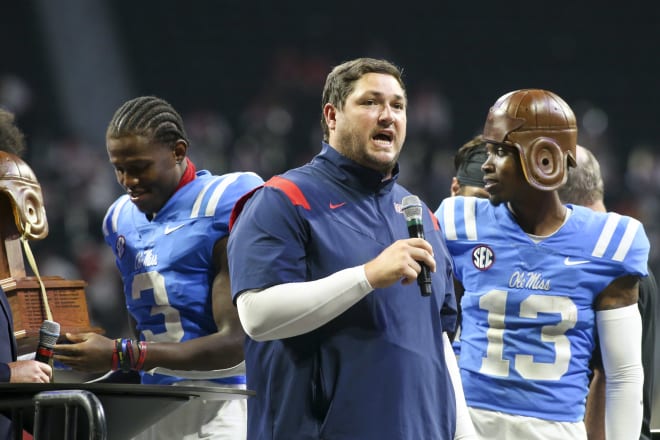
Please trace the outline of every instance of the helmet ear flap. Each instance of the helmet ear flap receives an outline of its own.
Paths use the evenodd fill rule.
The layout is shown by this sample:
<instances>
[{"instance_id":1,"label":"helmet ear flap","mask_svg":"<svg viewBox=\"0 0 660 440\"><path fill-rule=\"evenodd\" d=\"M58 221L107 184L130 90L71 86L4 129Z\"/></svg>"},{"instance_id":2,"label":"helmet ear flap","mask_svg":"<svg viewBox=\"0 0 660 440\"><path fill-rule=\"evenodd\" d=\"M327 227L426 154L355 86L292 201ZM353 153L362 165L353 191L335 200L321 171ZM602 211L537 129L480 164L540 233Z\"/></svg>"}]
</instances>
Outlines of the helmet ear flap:
<instances>
[{"instance_id":1,"label":"helmet ear flap","mask_svg":"<svg viewBox=\"0 0 660 440\"><path fill-rule=\"evenodd\" d=\"M525 160L525 172L527 179L530 184L538 189L546 191L551 191L558 188L565 181L566 175L566 162L562 148L557 143L554 139L547 137L538 137L531 142L527 148Z\"/></svg>"},{"instance_id":2,"label":"helmet ear flap","mask_svg":"<svg viewBox=\"0 0 660 440\"><path fill-rule=\"evenodd\" d=\"M21 212L19 215L19 206L14 206L16 220L18 223L21 219L25 222L20 225L21 232L31 239L40 239L44 237L48 234L48 226L45 209L43 205L43 199L40 193L40 188L26 188L22 196L22 201L19 203Z\"/></svg>"}]
</instances>

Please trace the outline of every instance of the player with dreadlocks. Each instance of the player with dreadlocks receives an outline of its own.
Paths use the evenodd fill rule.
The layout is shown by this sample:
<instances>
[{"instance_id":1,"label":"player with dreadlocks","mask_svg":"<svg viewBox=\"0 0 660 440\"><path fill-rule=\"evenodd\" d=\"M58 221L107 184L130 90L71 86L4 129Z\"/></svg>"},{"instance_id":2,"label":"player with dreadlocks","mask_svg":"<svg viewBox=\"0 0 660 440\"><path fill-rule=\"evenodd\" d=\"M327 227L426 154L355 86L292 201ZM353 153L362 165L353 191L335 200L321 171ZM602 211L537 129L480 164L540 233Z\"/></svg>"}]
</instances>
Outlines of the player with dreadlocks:
<instances>
[{"instance_id":1,"label":"player with dreadlocks","mask_svg":"<svg viewBox=\"0 0 660 440\"><path fill-rule=\"evenodd\" d=\"M169 103L157 97L145 96L126 101L114 114L106 133L107 152L119 183L126 191L109 208L103 222L104 238L114 252L123 283L127 307L140 338L112 340L97 334L66 335L71 343L56 345L56 359L76 369L88 371L139 370L143 384L181 384L201 386L245 387L245 377L241 375L212 379L198 371L229 369L242 363L244 334L231 299L226 250L230 212L238 198L263 182L255 173L239 172L216 176L205 170L196 171L195 165L186 155L189 144L181 117ZM203 403L195 400L146 431L141 438L167 439L202 438L240 439L246 436L246 400ZM194 374L186 374L176 370L199 370Z\"/></svg>"}]
</instances>

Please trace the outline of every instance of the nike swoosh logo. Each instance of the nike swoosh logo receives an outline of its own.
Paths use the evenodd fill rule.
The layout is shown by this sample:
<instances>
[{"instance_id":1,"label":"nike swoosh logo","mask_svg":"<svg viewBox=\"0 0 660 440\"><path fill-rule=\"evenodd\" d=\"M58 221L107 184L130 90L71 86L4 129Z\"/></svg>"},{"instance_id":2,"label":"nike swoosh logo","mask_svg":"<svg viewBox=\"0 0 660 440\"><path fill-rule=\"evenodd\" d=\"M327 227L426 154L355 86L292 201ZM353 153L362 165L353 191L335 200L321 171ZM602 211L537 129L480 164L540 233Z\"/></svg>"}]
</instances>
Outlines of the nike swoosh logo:
<instances>
[{"instance_id":1,"label":"nike swoosh logo","mask_svg":"<svg viewBox=\"0 0 660 440\"><path fill-rule=\"evenodd\" d=\"M171 227L168 225L165 227L164 234L167 235L185 226L185 224L179 224L179 225L172 227Z\"/></svg>"},{"instance_id":2,"label":"nike swoosh logo","mask_svg":"<svg viewBox=\"0 0 660 440\"><path fill-rule=\"evenodd\" d=\"M336 204L330 203L329 204L330 209L336 209L345 205L347 203L345 202L344 202Z\"/></svg>"},{"instance_id":3,"label":"nike swoosh logo","mask_svg":"<svg viewBox=\"0 0 660 440\"><path fill-rule=\"evenodd\" d=\"M587 260L570 260L569 256L568 258L567 256L564 261L564 264L568 266L571 266L585 264L590 262Z\"/></svg>"}]
</instances>

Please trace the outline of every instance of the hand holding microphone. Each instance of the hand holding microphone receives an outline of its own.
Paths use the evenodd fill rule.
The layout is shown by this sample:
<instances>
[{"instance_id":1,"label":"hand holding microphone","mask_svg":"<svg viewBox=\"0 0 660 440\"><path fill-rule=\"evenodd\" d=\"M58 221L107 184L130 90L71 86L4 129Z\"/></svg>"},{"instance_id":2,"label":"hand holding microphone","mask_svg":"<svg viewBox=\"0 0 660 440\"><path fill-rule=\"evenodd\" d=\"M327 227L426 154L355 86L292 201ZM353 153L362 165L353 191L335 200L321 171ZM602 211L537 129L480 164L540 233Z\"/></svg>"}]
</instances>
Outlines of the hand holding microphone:
<instances>
[{"instance_id":1,"label":"hand holding microphone","mask_svg":"<svg viewBox=\"0 0 660 440\"><path fill-rule=\"evenodd\" d=\"M47 383L51 382L52 374L52 369L50 365L32 359L28 360L19 360L8 363L10 371L10 383Z\"/></svg>"},{"instance_id":2,"label":"hand holding microphone","mask_svg":"<svg viewBox=\"0 0 660 440\"><path fill-rule=\"evenodd\" d=\"M430 272L435 270L435 261L433 257L433 248L424 238L422 219L422 204L416 196L411 199L404 197L403 204L409 232L411 239L398 240L381 252L377 257L365 264L365 271L369 284L374 288L382 288L387 287L399 281L406 285L417 281L423 296L428 296L431 292L431 279ZM418 272L417 264L421 266L421 272Z\"/></svg>"},{"instance_id":3,"label":"hand holding microphone","mask_svg":"<svg viewBox=\"0 0 660 440\"><path fill-rule=\"evenodd\" d=\"M60 327L59 323L53 321L45 320L40 328L39 337L39 341L36 352L35 359L36 360L43 363L49 364L53 356L53 349L60 335Z\"/></svg>"},{"instance_id":4,"label":"hand holding microphone","mask_svg":"<svg viewBox=\"0 0 660 440\"><path fill-rule=\"evenodd\" d=\"M53 356L53 348L59 338L60 330L60 325L56 322L45 320L42 325L39 334L39 340L34 359L20 359L16 361L8 363L10 370L10 383L48 383L52 381L52 370L51 360Z\"/></svg>"},{"instance_id":5,"label":"hand holding microphone","mask_svg":"<svg viewBox=\"0 0 660 440\"><path fill-rule=\"evenodd\" d=\"M402 200L402 210L406 221L410 238L420 238L424 239L422 203L418 197L414 195L407 195ZM417 278L417 282L420 288L420 292L422 296L429 296L432 291L432 284L430 271L428 266L424 262L419 262L422 268Z\"/></svg>"}]
</instances>

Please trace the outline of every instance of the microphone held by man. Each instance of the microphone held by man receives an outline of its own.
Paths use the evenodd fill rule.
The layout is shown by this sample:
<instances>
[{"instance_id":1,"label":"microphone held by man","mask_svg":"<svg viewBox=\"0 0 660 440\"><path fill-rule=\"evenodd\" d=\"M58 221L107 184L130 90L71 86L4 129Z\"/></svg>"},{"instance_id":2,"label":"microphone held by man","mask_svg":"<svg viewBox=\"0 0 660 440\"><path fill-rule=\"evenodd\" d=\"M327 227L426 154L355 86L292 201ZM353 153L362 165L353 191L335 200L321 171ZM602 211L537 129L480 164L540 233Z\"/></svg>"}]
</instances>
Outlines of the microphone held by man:
<instances>
[{"instance_id":1,"label":"microphone held by man","mask_svg":"<svg viewBox=\"0 0 660 440\"><path fill-rule=\"evenodd\" d=\"M39 342L36 350L35 359L36 360L43 363L50 364L53 356L53 349L60 335L60 324L56 322L48 320L45 320L40 327L39 336Z\"/></svg>"},{"instance_id":2,"label":"microphone held by man","mask_svg":"<svg viewBox=\"0 0 660 440\"><path fill-rule=\"evenodd\" d=\"M416 195L407 195L402 200L402 211L406 220L410 238L420 238L424 239L423 219L422 214L423 213L421 200ZM430 270L426 264L420 262L422 268L417 278L417 282L420 288L420 292L422 296L429 296L432 291L432 286Z\"/></svg>"}]
</instances>

